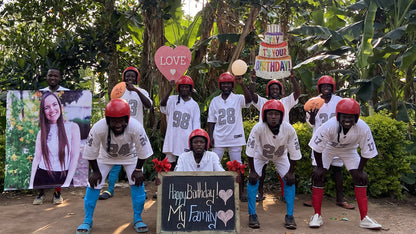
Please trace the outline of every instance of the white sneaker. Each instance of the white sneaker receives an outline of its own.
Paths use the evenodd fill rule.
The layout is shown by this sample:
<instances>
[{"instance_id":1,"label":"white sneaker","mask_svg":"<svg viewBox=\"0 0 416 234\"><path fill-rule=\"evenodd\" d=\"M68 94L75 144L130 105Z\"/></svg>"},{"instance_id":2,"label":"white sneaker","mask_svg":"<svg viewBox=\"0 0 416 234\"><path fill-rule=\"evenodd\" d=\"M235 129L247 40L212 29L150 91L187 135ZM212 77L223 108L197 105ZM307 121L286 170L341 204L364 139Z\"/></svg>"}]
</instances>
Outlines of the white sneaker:
<instances>
[{"instance_id":1,"label":"white sneaker","mask_svg":"<svg viewBox=\"0 0 416 234\"><path fill-rule=\"evenodd\" d=\"M33 202L33 205L39 205L43 204L44 198L45 200L45 196L44 194L40 196L38 196L36 197Z\"/></svg>"},{"instance_id":2,"label":"white sneaker","mask_svg":"<svg viewBox=\"0 0 416 234\"><path fill-rule=\"evenodd\" d=\"M374 220L367 216L365 216L365 218L361 220L360 225L360 227L370 229L380 229L383 227Z\"/></svg>"},{"instance_id":3,"label":"white sneaker","mask_svg":"<svg viewBox=\"0 0 416 234\"><path fill-rule=\"evenodd\" d=\"M318 214L315 214L310 218L309 227L314 228L319 228L323 223L322 217Z\"/></svg>"}]
</instances>

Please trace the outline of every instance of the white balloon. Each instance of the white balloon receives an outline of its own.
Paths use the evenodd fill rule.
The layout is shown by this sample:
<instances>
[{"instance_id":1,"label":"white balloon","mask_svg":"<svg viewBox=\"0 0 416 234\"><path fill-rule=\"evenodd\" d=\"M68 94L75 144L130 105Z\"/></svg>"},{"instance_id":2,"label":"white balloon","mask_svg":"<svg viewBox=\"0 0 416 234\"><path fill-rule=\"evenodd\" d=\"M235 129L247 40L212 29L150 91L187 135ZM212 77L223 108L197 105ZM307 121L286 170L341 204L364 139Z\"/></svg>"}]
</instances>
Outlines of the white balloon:
<instances>
[{"instance_id":1,"label":"white balloon","mask_svg":"<svg viewBox=\"0 0 416 234\"><path fill-rule=\"evenodd\" d=\"M245 74L247 70L247 65L244 61L239 59L240 60L235 60L232 65L231 69L233 74L239 76Z\"/></svg>"}]
</instances>

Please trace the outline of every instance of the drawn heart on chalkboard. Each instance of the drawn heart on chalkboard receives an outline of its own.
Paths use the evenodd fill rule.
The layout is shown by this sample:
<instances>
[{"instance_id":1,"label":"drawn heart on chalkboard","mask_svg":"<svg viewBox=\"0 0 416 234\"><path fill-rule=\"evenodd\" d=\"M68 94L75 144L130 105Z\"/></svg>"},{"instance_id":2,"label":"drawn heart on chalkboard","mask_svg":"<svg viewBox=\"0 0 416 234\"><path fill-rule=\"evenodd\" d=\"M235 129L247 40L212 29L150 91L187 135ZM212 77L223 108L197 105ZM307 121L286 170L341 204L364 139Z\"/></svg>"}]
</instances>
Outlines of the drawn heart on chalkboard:
<instances>
[{"instance_id":1,"label":"drawn heart on chalkboard","mask_svg":"<svg viewBox=\"0 0 416 234\"><path fill-rule=\"evenodd\" d=\"M223 199L226 206L227 199L228 200L233 194L233 193L232 189L228 189L227 191L223 190L220 190L219 193L219 197Z\"/></svg>"},{"instance_id":2,"label":"drawn heart on chalkboard","mask_svg":"<svg viewBox=\"0 0 416 234\"><path fill-rule=\"evenodd\" d=\"M224 222L225 226L226 226L228 221L234 216L234 212L230 209L225 212L222 210L218 211L218 218Z\"/></svg>"}]
</instances>

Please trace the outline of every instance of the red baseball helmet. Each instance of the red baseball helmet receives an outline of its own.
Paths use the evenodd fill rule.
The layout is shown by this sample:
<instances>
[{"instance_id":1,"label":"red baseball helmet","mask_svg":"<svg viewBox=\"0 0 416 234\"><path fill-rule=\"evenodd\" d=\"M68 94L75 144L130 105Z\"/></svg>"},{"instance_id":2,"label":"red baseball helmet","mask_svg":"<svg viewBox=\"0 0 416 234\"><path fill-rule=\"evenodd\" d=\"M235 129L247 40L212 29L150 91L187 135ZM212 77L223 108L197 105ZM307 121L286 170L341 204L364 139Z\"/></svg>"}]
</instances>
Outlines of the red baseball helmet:
<instances>
[{"instance_id":1,"label":"red baseball helmet","mask_svg":"<svg viewBox=\"0 0 416 234\"><path fill-rule=\"evenodd\" d=\"M339 101L336 107L336 117L339 122L339 115L340 113L347 114L352 114L356 116L356 118L355 122L357 122L360 115L360 106L357 101L351 98L343 98L343 99Z\"/></svg>"},{"instance_id":2,"label":"red baseball helmet","mask_svg":"<svg viewBox=\"0 0 416 234\"><path fill-rule=\"evenodd\" d=\"M122 117L127 116L128 118L127 122L128 121L130 117L130 109L129 105L126 100L119 98L117 98L112 100L106 105L105 110L105 114L106 118L109 117Z\"/></svg>"},{"instance_id":3,"label":"red baseball helmet","mask_svg":"<svg viewBox=\"0 0 416 234\"><path fill-rule=\"evenodd\" d=\"M137 75L137 79L136 84L140 83L139 82L140 74L139 72L135 67L131 66L129 67L128 67L123 71L122 80L125 81L125 73L129 71L134 71Z\"/></svg>"},{"instance_id":4,"label":"red baseball helmet","mask_svg":"<svg viewBox=\"0 0 416 234\"><path fill-rule=\"evenodd\" d=\"M322 76L318 81L317 88L318 93L320 93L320 88L318 87L322 84L329 84L333 86L333 93L335 93L335 91L336 85L334 80L333 77L332 77L328 75L324 75L326 76Z\"/></svg>"},{"instance_id":5,"label":"red baseball helmet","mask_svg":"<svg viewBox=\"0 0 416 234\"><path fill-rule=\"evenodd\" d=\"M285 112L283 104L278 100L272 99L273 100L269 100L263 105L262 110L262 114L263 122L266 122L266 115L268 111L272 110L276 110L280 112L281 112L282 118L281 116L281 120L280 124L283 120L284 114Z\"/></svg>"},{"instance_id":6,"label":"red baseball helmet","mask_svg":"<svg viewBox=\"0 0 416 234\"><path fill-rule=\"evenodd\" d=\"M196 137L198 136L203 137L205 138L207 142L206 146L206 150L208 150L210 142L209 141L209 136L207 132L205 130L201 129L196 129L192 131L189 137L188 143L189 145L190 150L191 148L191 142L192 138Z\"/></svg>"},{"instance_id":7,"label":"red baseball helmet","mask_svg":"<svg viewBox=\"0 0 416 234\"><path fill-rule=\"evenodd\" d=\"M283 95L284 94L283 87L282 83L280 81L276 80L272 80L268 82L266 88L266 96L269 96L269 87L273 84L277 84L279 86L281 95Z\"/></svg>"},{"instance_id":8,"label":"red baseball helmet","mask_svg":"<svg viewBox=\"0 0 416 234\"><path fill-rule=\"evenodd\" d=\"M233 87L235 87L235 79L233 75L229 72L225 72L223 73L219 76L218 85L220 88L220 84L223 83L227 82L231 82L233 83Z\"/></svg>"},{"instance_id":9,"label":"red baseball helmet","mask_svg":"<svg viewBox=\"0 0 416 234\"><path fill-rule=\"evenodd\" d=\"M177 92L179 89L179 85L190 85L193 87L191 88L193 91L194 86L194 82L193 82L192 78L186 75L185 75L181 77L180 78L177 82L176 87Z\"/></svg>"}]
</instances>

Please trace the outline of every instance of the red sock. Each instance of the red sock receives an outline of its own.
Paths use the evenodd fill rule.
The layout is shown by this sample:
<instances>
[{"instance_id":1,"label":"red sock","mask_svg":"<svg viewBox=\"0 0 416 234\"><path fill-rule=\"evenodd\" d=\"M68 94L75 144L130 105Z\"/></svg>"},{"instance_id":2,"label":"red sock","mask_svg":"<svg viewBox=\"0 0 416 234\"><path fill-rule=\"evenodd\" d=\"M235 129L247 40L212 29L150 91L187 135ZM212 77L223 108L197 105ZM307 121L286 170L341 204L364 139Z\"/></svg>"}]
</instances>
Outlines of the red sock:
<instances>
[{"instance_id":1,"label":"red sock","mask_svg":"<svg viewBox=\"0 0 416 234\"><path fill-rule=\"evenodd\" d=\"M312 190L312 203L315 211L315 215L316 213L320 215L321 215L321 208L324 191L324 188L318 187L313 187Z\"/></svg>"},{"instance_id":2,"label":"red sock","mask_svg":"<svg viewBox=\"0 0 416 234\"><path fill-rule=\"evenodd\" d=\"M279 174L279 178L281 187L281 197L284 198L284 184L283 180Z\"/></svg>"},{"instance_id":3,"label":"red sock","mask_svg":"<svg viewBox=\"0 0 416 234\"><path fill-rule=\"evenodd\" d=\"M358 205L359 211L360 211L361 221L367 214L368 208L368 204L366 190L367 186L363 187L355 186L355 194Z\"/></svg>"},{"instance_id":4,"label":"red sock","mask_svg":"<svg viewBox=\"0 0 416 234\"><path fill-rule=\"evenodd\" d=\"M61 187L57 187L56 189L55 187L55 191L60 193L61 191Z\"/></svg>"}]
</instances>

